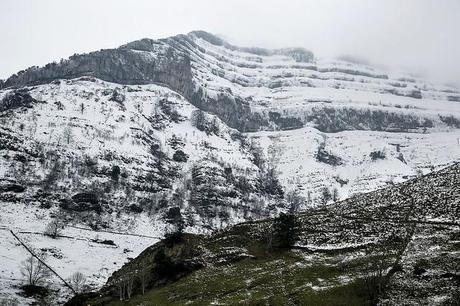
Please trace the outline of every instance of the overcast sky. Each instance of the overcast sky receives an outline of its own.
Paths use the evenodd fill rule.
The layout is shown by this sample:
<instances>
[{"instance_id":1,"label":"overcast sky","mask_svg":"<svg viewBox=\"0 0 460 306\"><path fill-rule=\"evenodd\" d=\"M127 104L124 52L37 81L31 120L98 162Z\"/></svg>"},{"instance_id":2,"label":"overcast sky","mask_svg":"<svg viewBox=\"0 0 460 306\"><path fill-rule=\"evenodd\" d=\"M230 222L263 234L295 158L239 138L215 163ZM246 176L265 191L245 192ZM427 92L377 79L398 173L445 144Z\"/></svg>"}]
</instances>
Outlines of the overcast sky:
<instances>
[{"instance_id":1,"label":"overcast sky","mask_svg":"<svg viewBox=\"0 0 460 306\"><path fill-rule=\"evenodd\" d=\"M0 78L5 78L18 71L33 65L41 65L78 53L118 46L127 42L145 37L160 38L199 29L221 35L236 44L248 46L275 47L300 46L311 50L319 57L352 55L366 59L372 63L389 67L396 67L418 73L423 72L444 82L449 81L460 83L460 0L315 0L309 1L285 0L281 1L261 0L124 0L82 0L74 1L52 0L0 0Z\"/></svg>"}]
</instances>

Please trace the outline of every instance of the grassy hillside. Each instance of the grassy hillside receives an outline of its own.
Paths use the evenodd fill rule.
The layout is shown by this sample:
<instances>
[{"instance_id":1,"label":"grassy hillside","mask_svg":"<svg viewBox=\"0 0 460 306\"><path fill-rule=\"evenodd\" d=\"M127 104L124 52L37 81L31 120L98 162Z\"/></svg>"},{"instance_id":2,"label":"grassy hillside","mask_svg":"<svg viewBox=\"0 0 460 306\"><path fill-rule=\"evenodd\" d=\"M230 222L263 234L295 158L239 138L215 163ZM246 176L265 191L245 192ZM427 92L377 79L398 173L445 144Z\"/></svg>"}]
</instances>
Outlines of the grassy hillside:
<instances>
[{"instance_id":1,"label":"grassy hillside","mask_svg":"<svg viewBox=\"0 0 460 306\"><path fill-rule=\"evenodd\" d=\"M459 211L460 191L460 167L458 164L435 173L389 188L358 196L337 204L309 210L299 215L237 225L208 237L188 234L175 234L145 250L142 254L112 275L107 284L100 292L81 295L69 301L69 305L317 305L408 305L412 304L453 305L458 304L460 279L460 215ZM285 243L292 238L294 245Z\"/></svg>"}]
</instances>

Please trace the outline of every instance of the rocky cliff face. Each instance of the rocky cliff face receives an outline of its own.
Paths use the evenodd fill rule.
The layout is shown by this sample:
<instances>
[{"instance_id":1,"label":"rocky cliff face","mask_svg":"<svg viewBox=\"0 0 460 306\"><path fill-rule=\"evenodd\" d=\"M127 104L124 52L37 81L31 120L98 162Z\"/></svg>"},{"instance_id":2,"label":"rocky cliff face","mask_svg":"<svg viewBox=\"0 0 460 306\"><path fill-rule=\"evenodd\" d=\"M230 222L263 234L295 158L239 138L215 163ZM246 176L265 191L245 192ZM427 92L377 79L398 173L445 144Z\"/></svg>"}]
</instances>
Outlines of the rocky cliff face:
<instances>
[{"instance_id":1,"label":"rocky cliff face","mask_svg":"<svg viewBox=\"0 0 460 306\"><path fill-rule=\"evenodd\" d=\"M159 83L164 84L188 97L193 89L190 62L189 57L166 45L156 44L152 41L140 41L115 49L103 50L86 54L71 56L68 60L63 60L59 63L52 63L41 68L33 67L15 75L6 80L2 87L34 85L47 83L57 79L69 79L84 76L92 76L107 81L122 84L140 84ZM155 54L147 54L140 52L142 45L150 43L151 51L155 51Z\"/></svg>"},{"instance_id":2,"label":"rocky cliff face","mask_svg":"<svg viewBox=\"0 0 460 306\"><path fill-rule=\"evenodd\" d=\"M60 62L49 64L42 68L32 67L11 77L4 82L3 87L43 84L58 78L72 78L90 75L106 81L124 84L137 84L160 83L181 94L196 106L217 115L230 126L243 131L256 131L262 129L287 129L298 128L312 122L323 132L360 129L399 131L408 131L437 126L460 126L457 113L452 114L443 106L448 101L455 102L460 95L457 89L444 86L436 86L419 79L400 74L391 75L368 66L344 61L316 59L310 51L298 48L271 50L259 48L243 48L234 46L211 34L199 30L188 34L158 40L144 39L127 44L115 49L110 49L74 56ZM369 117L380 117L378 124L362 125L363 111ZM423 101L430 101L442 107L435 111ZM343 123L327 124L327 120L338 121ZM417 119L412 118L415 112Z\"/></svg>"}]
</instances>

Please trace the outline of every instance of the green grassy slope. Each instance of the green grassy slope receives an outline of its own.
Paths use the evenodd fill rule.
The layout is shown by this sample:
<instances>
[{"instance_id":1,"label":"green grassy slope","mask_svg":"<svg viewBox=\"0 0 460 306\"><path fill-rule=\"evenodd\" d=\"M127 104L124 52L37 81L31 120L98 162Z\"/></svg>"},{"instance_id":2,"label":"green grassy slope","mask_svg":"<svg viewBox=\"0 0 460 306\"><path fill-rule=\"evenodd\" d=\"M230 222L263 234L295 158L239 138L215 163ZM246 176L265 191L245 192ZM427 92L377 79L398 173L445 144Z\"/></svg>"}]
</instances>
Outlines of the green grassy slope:
<instances>
[{"instance_id":1,"label":"green grassy slope","mask_svg":"<svg viewBox=\"0 0 460 306\"><path fill-rule=\"evenodd\" d=\"M460 165L455 165L442 171L386 189L357 196L348 200L325 207L311 209L296 216L295 232L297 236L295 247L280 247L274 221L268 220L237 225L208 237L186 234L181 237L171 237L145 250L142 254L115 273L100 292L80 296L70 301L68 305L371 305L377 303L384 305L426 304L435 305L454 305L459 298L460 272L459 238L460 234ZM142 293L142 277L147 277L145 289Z\"/></svg>"}]
</instances>

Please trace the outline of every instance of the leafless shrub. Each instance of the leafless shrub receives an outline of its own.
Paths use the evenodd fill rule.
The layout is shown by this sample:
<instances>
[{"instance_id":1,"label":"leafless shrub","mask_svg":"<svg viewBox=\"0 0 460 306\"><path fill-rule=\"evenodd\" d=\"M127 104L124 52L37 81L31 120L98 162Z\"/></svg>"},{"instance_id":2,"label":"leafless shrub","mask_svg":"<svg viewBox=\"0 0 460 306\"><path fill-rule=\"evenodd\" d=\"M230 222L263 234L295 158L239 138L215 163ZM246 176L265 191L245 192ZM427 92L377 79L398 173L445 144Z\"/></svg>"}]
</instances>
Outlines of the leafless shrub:
<instances>
[{"instance_id":1,"label":"leafless shrub","mask_svg":"<svg viewBox=\"0 0 460 306\"><path fill-rule=\"evenodd\" d=\"M21 271L22 276L25 278L27 285L39 286L45 283L50 276L50 272L48 268L39 260L33 256L29 256L26 260L22 262Z\"/></svg>"},{"instance_id":2,"label":"leafless shrub","mask_svg":"<svg viewBox=\"0 0 460 306\"><path fill-rule=\"evenodd\" d=\"M54 220L53 220L47 225L45 230L45 234L53 238L54 239L61 233L63 228L64 228L64 224L63 221L56 219Z\"/></svg>"},{"instance_id":3,"label":"leafless shrub","mask_svg":"<svg viewBox=\"0 0 460 306\"><path fill-rule=\"evenodd\" d=\"M75 273L71 275L69 282L72 287L75 291L76 293L80 293L84 291L85 286L86 282L86 278L84 274L80 272L75 272Z\"/></svg>"},{"instance_id":4,"label":"leafless shrub","mask_svg":"<svg viewBox=\"0 0 460 306\"><path fill-rule=\"evenodd\" d=\"M67 126L63 131L63 135L64 141L68 144L70 144L74 138L73 133L71 126Z\"/></svg>"},{"instance_id":5,"label":"leafless shrub","mask_svg":"<svg viewBox=\"0 0 460 306\"><path fill-rule=\"evenodd\" d=\"M144 296L145 292L146 286L149 280L150 274L150 270L148 266L144 263L143 263L139 270L138 269L137 275L139 279L142 293Z\"/></svg>"},{"instance_id":6,"label":"leafless shrub","mask_svg":"<svg viewBox=\"0 0 460 306\"><path fill-rule=\"evenodd\" d=\"M58 179L59 178L62 166L58 159L54 159L52 162L50 171L49 172L45 177L42 183L44 189L49 189L53 187Z\"/></svg>"},{"instance_id":7,"label":"leafless shrub","mask_svg":"<svg viewBox=\"0 0 460 306\"><path fill-rule=\"evenodd\" d=\"M131 297L133 290L133 288L135 276L133 273L129 272L124 275L124 276L120 277L116 283L119 293L119 297L120 301L129 300Z\"/></svg>"},{"instance_id":8,"label":"leafless shrub","mask_svg":"<svg viewBox=\"0 0 460 306\"><path fill-rule=\"evenodd\" d=\"M301 195L299 190L297 189L293 189L295 190L291 190L286 193L286 200L288 204L288 208L290 213L292 214L298 212L302 206L306 201L304 197Z\"/></svg>"},{"instance_id":9,"label":"leafless shrub","mask_svg":"<svg viewBox=\"0 0 460 306\"><path fill-rule=\"evenodd\" d=\"M326 186L321 189L321 194L319 199L321 204L324 205L328 203L332 198L333 200L333 195L328 187L327 188Z\"/></svg>"},{"instance_id":10,"label":"leafless shrub","mask_svg":"<svg viewBox=\"0 0 460 306\"><path fill-rule=\"evenodd\" d=\"M383 295L387 281L387 273L391 266L391 260L393 256L391 252L391 247L384 248L386 249L375 250L370 252L369 261L364 267L364 283L370 305L377 305L381 296Z\"/></svg>"}]
</instances>

